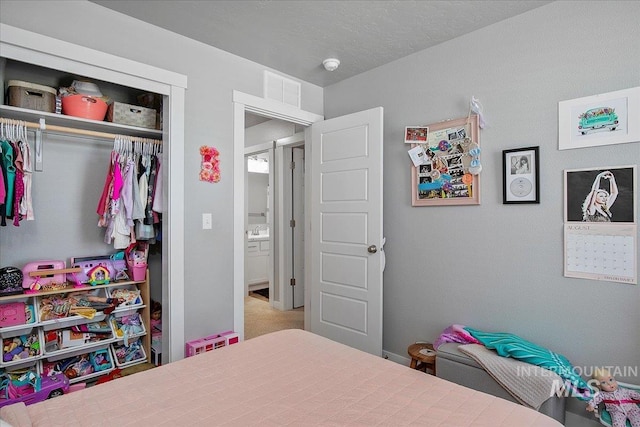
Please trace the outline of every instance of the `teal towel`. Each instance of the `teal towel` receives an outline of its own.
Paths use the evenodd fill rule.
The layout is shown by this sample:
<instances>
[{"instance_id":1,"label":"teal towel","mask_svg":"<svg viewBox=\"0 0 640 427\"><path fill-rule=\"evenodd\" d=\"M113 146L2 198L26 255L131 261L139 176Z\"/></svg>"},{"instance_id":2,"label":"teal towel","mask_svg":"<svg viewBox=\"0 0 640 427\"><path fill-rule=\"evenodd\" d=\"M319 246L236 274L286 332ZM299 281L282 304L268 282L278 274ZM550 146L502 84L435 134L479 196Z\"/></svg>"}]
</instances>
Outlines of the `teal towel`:
<instances>
[{"instance_id":1,"label":"teal towel","mask_svg":"<svg viewBox=\"0 0 640 427\"><path fill-rule=\"evenodd\" d=\"M570 387L574 397L584 401L590 400L594 393L585 380L579 375L575 371L573 366L566 357L523 339L516 335L508 333L493 333L480 331L469 327L463 328L487 348L495 350L500 356L507 357L511 357L549 370L557 374L565 381L565 385Z\"/></svg>"}]
</instances>

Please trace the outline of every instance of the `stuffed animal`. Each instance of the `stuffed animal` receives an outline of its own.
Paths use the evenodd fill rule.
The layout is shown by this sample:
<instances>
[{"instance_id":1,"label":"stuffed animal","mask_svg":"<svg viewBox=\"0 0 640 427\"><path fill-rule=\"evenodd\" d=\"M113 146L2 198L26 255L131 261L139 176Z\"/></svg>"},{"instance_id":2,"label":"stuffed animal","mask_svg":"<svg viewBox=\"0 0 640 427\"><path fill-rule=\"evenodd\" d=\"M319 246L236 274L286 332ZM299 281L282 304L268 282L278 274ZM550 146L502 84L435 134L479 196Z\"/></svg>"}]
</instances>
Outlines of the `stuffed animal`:
<instances>
[{"instance_id":1,"label":"stuffed animal","mask_svg":"<svg viewBox=\"0 0 640 427\"><path fill-rule=\"evenodd\" d=\"M640 393L636 391L619 387L617 382L611 375L609 370L597 368L594 371L593 377L597 382L599 390L589 402L586 410L591 412L595 410L598 404L604 403L606 409L612 417L612 427L625 427L628 419L632 427L640 427L640 408L638 405L640 402Z\"/></svg>"}]
</instances>

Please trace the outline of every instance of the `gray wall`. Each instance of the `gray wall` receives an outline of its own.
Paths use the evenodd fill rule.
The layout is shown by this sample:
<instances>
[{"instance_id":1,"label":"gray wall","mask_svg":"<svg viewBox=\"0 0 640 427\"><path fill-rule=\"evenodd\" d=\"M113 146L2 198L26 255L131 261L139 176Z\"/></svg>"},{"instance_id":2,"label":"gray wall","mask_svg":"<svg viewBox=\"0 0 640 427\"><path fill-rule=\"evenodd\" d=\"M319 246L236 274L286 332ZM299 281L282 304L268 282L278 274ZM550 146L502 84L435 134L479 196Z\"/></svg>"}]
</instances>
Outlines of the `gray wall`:
<instances>
[{"instance_id":1,"label":"gray wall","mask_svg":"<svg viewBox=\"0 0 640 427\"><path fill-rule=\"evenodd\" d=\"M640 86L640 2L556 2L325 88L325 117L329 118L377 106L384 106L384 231L387 238L384 283L384 350L405 356L407 346L416 340L434 340L443 328L456 323L491 331L511 332L566 355L576 366L608 365L637 367L640 357L640 333L639 286L563 277L563 169L636 164L640 161L640 142L592 148L558 151L558 101ZM411 207L410 162L402 137L405 126L432 123L466 116L472 94L482 101L488 125L481 131L482 163L482 204L478 206L444 207ZM502 150L507 149L540 145L541 204L502 205ZM625 377L627 381L637 383L637 378Z\"/></svg>"},{"instance_id":2,"label":"gray wall","mask_svg":"<svg viewBox=\"0 0 640 427\"><path fill-rule=\"evenodd\" d=\"M640 35L637 30L640 2L557 2L326 88L323 112L322 89L303 83L303 109L331 117L380 105L385 108L385 233L387 237L384 309L384 349L403 356L413 340L433 340L448 324L459 323L487 330L512 332L564 354L576 365L637 365L640 352L639 286L562 277L562 169L636 164L640 158L640 143L558 152L557 147L557 102L640 85ZM185 162L185 254L186 340L233 326L232 223L232 88L261 97L263 67L86 2L29 2L1 1L1 22L187 75ZM482 132L482 204L478 206L411 208L410 203L410 164L402 138L404 126L431 123L467 115L470 96L475 95L483 102L488 125ZM541 203L537 205L502 205L501 153L503 149L540 145L541 171ZM221 152L222 181L214 186L197 181L199 145L215 145ZM213 231L200 231L200 213L213 212ZM73 10L74 25L54 25L67 19ZM100 22L102 31L96 34L94 22Z\"/></svg>"},{"instance_id":3,"label":"gray wall","mask_svg":"<svg viewBox=\"0 0 640 427\"><path fill-rule=\"evenodd\" d=\"M237 90L261 97L264 66L147 24L86 1L2 1L0 3L0 22L83 46L186 75L188 79L185 106L185 257L185 339L190 340L219 331L233 329L233 124L232 91ZM201 182L197 178L201 160L198 149L202 145L214 145L220 152L221 181L216 184ZM12 259L12 249L30 244L28 240L7 239L4 230L0 230L0 265L21 264L32 259ZM302 82L302 109L319 114L323 111L322 88ZM37 256L56 259L78 254L78 246L66 237L62 238L53 230L43 230L60 243L58 252ZM212 230L201 230L201 215L211 211L213 218ZM95 209L96 202L86 202L90 219ZM77 152L74 161L82 162L84 153L92 150L88 149ZM100 160L96 166L104 179L105 163ZM102 238L96 228L94 237ZM39 185L35 176L34 186Z\"/></svg>"}]
</instances>

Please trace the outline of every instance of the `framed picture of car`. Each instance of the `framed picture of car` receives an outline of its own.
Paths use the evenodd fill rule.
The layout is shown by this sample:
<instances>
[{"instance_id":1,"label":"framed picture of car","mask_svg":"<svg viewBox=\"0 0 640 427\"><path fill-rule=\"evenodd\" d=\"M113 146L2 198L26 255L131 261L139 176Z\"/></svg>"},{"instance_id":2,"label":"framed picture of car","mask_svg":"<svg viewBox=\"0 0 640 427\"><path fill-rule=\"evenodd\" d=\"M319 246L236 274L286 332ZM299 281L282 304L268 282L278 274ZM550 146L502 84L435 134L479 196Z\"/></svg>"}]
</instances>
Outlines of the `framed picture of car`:
<instances>
[{"instance_id":1,"label":"framed picture of car","mask_svg":"<svg viewBox=\"0 0 640 427\"><path fill-rule=\"evenodd\" d=\"M617 91L559 102L558 108L559 150L581 148L640 141L640 123L637 119L640 115L640 87L636 87Z\"/></svg>"}]
</instances>

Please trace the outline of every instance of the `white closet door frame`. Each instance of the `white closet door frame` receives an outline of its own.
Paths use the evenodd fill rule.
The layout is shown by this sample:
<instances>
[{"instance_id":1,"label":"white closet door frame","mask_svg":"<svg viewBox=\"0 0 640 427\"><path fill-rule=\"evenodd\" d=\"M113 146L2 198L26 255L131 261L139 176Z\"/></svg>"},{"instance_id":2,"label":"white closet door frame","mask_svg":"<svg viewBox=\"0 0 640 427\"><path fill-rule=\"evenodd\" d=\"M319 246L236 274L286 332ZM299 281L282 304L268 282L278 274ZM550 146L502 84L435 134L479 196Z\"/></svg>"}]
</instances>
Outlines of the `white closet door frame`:
<instances>
[{"instance_id":1,"label":"white closet door frame","mask_svg":"<svg viewBox=\"0 0 640 427\"><path fill-rule=\"evenodd\" d=\"M170 325L163 330L163 362L171 362L184 358L184 215L182 207L184 202L184 105L187 77L176 73L24 30L0 23L0 57L16 60L44 67L73 73L168 96L164 106L163 164L167 166L163 178L165 220L163 224L163 275L162 279L163 325Z\"/></svg>"}]
</instances>

